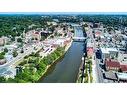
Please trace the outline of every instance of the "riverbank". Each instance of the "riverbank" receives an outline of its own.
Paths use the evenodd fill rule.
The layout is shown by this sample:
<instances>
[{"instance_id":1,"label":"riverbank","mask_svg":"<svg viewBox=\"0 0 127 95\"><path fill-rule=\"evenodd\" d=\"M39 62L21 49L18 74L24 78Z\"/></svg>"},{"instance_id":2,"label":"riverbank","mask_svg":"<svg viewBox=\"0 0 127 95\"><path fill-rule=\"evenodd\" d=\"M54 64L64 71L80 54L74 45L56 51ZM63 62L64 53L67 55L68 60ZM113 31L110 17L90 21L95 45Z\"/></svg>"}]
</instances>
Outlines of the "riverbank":
<instances>
[{"instance_id":1,"label":"riverbank","mask_svg":"<svg viewBox=\"0 0 127 95\"><path fill-rule=\"evenodd\" d=\"M92 65L94 65L92 64L92 57L86 57L85 59L84 58L82 58L82 63L79 69L79 74L78 74L77 83L93 83L93 71L92 71L93 69L92 69ZM85 60L85 61L84 60ZM85 62L85 63L84 63Z\"/></svg>"},{"instance_id":2,"label":"riverbank","mask_svg":"<svg viewBox=\"0 0 127 95\"><path fill-rule=\"evenodd\" d=\"M70 47L71 47L73 40L71 40L71 42L65 46L65 51L64 49L65 52L55 60L53 61L51 65L48 65L43 73L42 72L41 78L38 79L37 83L39 83L42 78L46 76L45 75L50 68L55 64L62 59Z\"/></svg>"},{"instance_id":3,"label":"riverbank","mask_svg":"<svg viewBox=\"0 0 127 95\"><path fill-rule=\"evenodd\" d=\"M79 68L79 71L77 77L76 83L81 83L81 75L83 71L84 63L85 65L84 61L84 57L82 55L82 62Z\"/></svg>"}]
</instances>

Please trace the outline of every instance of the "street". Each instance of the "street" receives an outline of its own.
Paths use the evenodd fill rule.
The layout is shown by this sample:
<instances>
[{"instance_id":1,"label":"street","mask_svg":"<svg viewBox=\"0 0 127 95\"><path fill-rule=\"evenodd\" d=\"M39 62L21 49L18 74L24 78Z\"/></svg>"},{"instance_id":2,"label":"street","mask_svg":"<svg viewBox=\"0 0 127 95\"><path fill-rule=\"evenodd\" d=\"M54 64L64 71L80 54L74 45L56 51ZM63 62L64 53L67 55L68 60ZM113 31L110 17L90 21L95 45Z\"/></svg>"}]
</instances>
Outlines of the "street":
<instances>
[{"instance_id":1,"label":"street","mask_svg":"<svg viewBox=\"0 0 127 95\"><path fill-rule=\"evenodd\" d=\"M94 38L92 33L93 29L89 28L90 36L89 36L93 42L93 52L94 50L93 57L94 63L93 64L95 68L93 69L95 74L94 78L95 76L95 83L103 83L103 75L101 69L99 65L100 63L100 59L98 59L96 58L96 54L95 54L97 49L96 44L96 42Z\"/></svg>"}]
</instances>

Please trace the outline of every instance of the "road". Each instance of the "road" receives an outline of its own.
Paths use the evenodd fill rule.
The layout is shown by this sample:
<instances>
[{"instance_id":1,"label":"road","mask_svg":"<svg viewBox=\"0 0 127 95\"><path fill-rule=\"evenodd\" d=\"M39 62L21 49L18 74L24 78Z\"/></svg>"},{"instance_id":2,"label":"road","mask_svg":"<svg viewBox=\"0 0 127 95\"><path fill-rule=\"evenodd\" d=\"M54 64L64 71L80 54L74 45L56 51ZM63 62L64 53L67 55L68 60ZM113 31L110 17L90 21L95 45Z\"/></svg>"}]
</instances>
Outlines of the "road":
<instances>
[{"instance_id":1,"label":"road","mask_svg":"<svg viewBox=\"0 0 127 95\"><path fill-rule=\"evenodd\" d=\"M96 59L95 57L96 63L96 68L98 79L98 83L104 83L102 70L101 69L99 65L100 63L100 59Z\"/></svg>"},{"instance_id":2,"label":"road","mask_svg":"<svg viewBox=\"0 0 127 95\"><path fill-rule=\"evenodd\" d=\"M90 38L91 38L93 42L93 44L94 56L93 54L94 58L95 62L94 60L95 64L94 62L95 68L95 75L96 73L95 77L96 79L94 80L98 83L103 83L104 79L103 81L103 76L102 71L99 65L100 63L100 59L98 59L96 58L96 54L95 53L97 49L96 44L96 42L93 36L93 32L92 34L93 29L90 28L89 30L90 32Z\"/></svg>"}]
</instances>

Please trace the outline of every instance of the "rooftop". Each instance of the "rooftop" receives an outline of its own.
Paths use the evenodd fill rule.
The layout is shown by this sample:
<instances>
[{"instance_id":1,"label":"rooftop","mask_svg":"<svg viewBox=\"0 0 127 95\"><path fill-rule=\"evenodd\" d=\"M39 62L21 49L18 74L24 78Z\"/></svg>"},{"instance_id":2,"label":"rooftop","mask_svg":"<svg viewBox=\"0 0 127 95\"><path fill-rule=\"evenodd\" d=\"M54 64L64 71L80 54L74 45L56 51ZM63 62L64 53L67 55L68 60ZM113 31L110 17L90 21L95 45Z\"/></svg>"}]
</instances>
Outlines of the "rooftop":
<instances>
[{"instance_id":1,"label":"rooftop","mask_svg":"<svg viewBox=\"0 0 127 95\"><path fill-rule=\"evenodd\" d=\"M119 62L115 60L107 59L105 62L106 66L111 67L117 68L115 67L120 68L120 63Z\"/></svg>"},{"instance_id":2,"label":"rooftop","mask_svg":"<svg viewBox=\"0 0 127 95\"><path fill-rule=\"evenodd\" d=\"M118 78L121 79L127 80L127 73L116 73Z\"/></svg>"},{"instance_id":3,"label":"rooftop","mask_svg":"<svg viewBox=\"0 0 127 95\"><path fill-rule=\"evenodd\" d=\"M119 51L115 48L101 48L102 53L110 53L112 51L117 52Z\"/></svg>"},{"instance_id":4,"label":"rooftop","mask_svg":"<svg viewBox=\"0 0 127 95\"><path fill-rule=\"evenodd\" d=\"M102 53L108 53L109 55L109 53L108 49L104 48L101 48Z\"/></svg>"},{"instance_id":5,"label":"rooftop","mask_svg":"<svg viewBox=\"0 0 127 95\"><path fill-rule=\"evenodd\" d=\"M127 65L120 65L121 70L123 71L127 71Z\"/></svg>"},{"instance_id":6,"label":"rooftop","mask_svg":"<svg viewBox=\"0 0 127 95\"><path fill-rule=\"evenodd\" d=\"M116 81L117 78L115 73L110 71L109 72L105 72L105 77L108 79L115 79Z\"/></svg>"}]
</instances>

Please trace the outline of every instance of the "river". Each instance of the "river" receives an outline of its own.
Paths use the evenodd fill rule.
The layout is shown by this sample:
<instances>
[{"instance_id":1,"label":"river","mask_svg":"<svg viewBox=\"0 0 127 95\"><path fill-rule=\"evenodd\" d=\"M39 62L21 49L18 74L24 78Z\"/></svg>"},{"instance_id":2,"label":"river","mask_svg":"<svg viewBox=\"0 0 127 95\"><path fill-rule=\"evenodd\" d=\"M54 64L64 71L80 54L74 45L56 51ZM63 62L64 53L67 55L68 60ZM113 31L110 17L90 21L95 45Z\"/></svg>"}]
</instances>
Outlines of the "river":
<instances>
[{"instance_id":1,"label":"river","mask_svg":"<svg viewBox=\"0 0 127 95\"><path fill-rule=\"evenodd\" d=\"M52 65L48 70L45 75L41 78L39 82L44 83L74 83L76 82L79 69L81 63L81 59L83 55L84 51L84 42L72 42L72 45L71 46L62 59L55 64ZM83 37L83 32L81 27L76 27L78 26L74 27L75 31L75 36L82 37Z\"/></svg>"}]
</instances>

